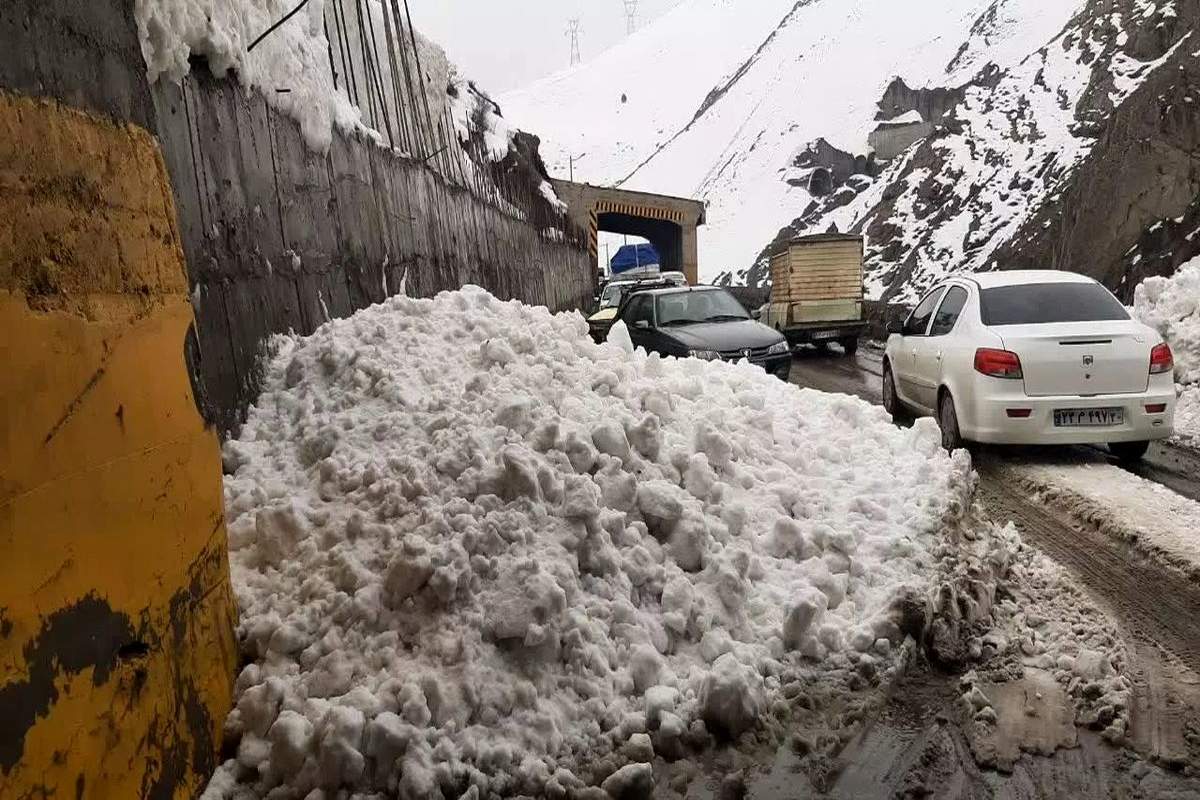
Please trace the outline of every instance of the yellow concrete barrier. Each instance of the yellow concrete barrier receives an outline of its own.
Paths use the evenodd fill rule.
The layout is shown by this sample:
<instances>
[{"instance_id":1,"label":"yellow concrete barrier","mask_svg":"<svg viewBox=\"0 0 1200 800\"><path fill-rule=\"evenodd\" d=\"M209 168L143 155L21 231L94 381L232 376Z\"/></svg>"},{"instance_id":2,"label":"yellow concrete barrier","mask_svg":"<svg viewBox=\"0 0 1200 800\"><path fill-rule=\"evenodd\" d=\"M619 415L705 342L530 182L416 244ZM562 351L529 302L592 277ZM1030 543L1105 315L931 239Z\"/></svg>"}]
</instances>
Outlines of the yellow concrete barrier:
<instances>
[{"instance_id":1,"label":"yellow concrete barrier","mask_svg":"<svg viewBox=\"0 0 1200 800\"><path fill-rule=\"evenodd\" d=\"M185 361L185 342L194 321L168 177L154 137L136 126L114 124L66 107L0 91L0 798L183 798L197 795L215 761L236 663L235 610L229 583L218 441L199 415Z\"/></svg>"}]
</instances>

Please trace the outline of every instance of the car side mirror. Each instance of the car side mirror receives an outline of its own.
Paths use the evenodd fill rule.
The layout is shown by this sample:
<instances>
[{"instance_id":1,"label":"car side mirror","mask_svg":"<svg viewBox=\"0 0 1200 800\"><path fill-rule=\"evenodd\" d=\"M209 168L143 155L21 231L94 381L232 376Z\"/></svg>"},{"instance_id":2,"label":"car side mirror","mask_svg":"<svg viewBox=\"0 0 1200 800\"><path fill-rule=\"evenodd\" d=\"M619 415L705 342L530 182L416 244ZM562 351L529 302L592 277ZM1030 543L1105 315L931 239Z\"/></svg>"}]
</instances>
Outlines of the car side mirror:
<instances>
[{"instance_id":1,"label":"car side mirror","mask_svg":"<svg viewBox=\"0 0 1200 800\"><path fill-rule=\"evenodd\" d=\"M886 328L886 333L890 335L895 334L903 335L905 332L905 325L903 321L897 320L892 320L887 323Z\"/></svg>"},{"instance_id":2,"label":"car side mirror","mask_svg":"<svg viewBox=\"0 0 1200 800\"><path fill-rule=\"evenodd\" d=\"M648 330L650 327L650 323L646 320L638 320L634 322L634 328L641 330Z\"/></svg>"}]
</instances>

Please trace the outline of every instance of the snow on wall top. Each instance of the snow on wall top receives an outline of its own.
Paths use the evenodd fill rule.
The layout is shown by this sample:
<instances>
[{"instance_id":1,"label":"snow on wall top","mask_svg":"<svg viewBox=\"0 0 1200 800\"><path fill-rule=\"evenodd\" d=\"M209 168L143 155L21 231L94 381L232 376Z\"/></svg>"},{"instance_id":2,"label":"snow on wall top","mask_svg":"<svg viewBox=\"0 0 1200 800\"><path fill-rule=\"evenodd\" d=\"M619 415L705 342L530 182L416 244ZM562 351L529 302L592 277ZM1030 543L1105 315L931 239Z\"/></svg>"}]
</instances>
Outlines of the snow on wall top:
<instances>
[{"instance_id":1,"label":"snow on wall top","mask_svg":"<svg viewBox=\"0 0 1200 800\"><path fill-rule=\"evenodd\" d=\"M347 131L363 125L360 110L335 88L329 65L328 42L324 33L324 0L311 0L301 12L261 41L253 51L247 52L248 45L295 7L289 0L135 0L135 14L149 81L165 78L178 82L190 71L190 57L205 57L212 73L219 76L233 69L244 86L257 88L270 104L299 121L305 138L313 148L323 152L328 149L334 124Z\"/></svg>"},{"instance_id":2,"label":"snow on wall top","mask_svg":"<svg viewBox=\"0 0 1200 800\"><path fill-rule=\"evenodd\" d=\"M237 755L218 770L203 798L263 796L282 783L301 798L313 787L387 792L405 798L513 795L558 796L654 749L665 755L721 729L735 735L768 719L785 668L812 670L823 682L893 668L902 634L892 605L900 594L932 595L948 521L963 511L973 487L968 457L945 455L932 422L899 430L882 411L858 399L798 389L754 367L635 353L618 325L613 344L592 344L583 317L498 300L476 287L426 300L399 297L320 327L310 338L280 337L262 395L237 440L226 443L226 508L241 641L254 660L238 677L236 706L225 728L238 740Z\"/></svg>"},{"instance_id":3,"label":"snow on wall top","mask_svg":"<svg viewBox=\"0 0 1200 800\"><path fill-rule=\"evenodd\" d=\"M361 14L330 21L324 0L312 0L294 17L284 22L248 51L250 44L295 8L294 0L135 0L135 14L149 80L180 80L190 71L190 57L204 56L212 73L219 76L232 70L244 86L255 88L271 105L299 121L307 144L321 153L329 148L333 129L363 132L378 142L423 158L443 147L438 131L447 112L461 140L469 139L477 125L493 160L506 157L513 132L492 103L461 76L439 46L407 27L406 14L397 15L380 0L363 0ZM330 45L325 31L340 31L344 22L345 32ZM372 59L378 56L378 66L364 59L364 39ZM446 89L452 85L458 90L451 96ZM464 159L462 169L473 168Z\"/></svg>"}]
</instances>

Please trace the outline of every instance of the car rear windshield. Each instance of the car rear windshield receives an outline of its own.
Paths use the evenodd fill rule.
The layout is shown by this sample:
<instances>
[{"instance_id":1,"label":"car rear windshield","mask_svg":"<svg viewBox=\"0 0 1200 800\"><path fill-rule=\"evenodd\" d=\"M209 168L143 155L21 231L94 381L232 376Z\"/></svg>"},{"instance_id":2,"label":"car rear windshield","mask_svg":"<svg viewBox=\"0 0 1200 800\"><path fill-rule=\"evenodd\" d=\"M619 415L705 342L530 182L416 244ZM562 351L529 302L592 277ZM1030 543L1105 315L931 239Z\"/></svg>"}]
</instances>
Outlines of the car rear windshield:
<instances>
[{"instance_id":1,"label":"car rear windshield","mask_svg":"<svg viewBox=\"0 0 1200 800\"><path fill-rule=\"evenodd\" d=\"M981 291L980 311L983 324L990 326L1090 321L1128 320L1129 316L1124 307L1107 289L1096 283L1041 283L988 288Z\"/></svg>"}]
</instances>

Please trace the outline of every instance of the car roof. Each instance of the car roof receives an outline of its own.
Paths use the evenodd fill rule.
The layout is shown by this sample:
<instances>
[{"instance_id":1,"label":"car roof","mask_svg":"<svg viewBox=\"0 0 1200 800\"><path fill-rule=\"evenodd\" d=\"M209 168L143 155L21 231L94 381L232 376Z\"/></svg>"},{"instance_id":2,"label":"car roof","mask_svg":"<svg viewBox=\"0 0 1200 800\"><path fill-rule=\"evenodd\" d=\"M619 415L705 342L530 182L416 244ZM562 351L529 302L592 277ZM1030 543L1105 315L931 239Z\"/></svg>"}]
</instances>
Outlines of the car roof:
<instances>
[{"instance_id":1,"label":"car roof","mask_svg":"<svg viewBox=\"0 0 1200 800\"><path fill-rule=\"evenodd\" d=\"M723 290L723 287L708 285L695 285L689 286L667 285L650 284L643 288L639 288L634 291L639 294L646 294L663 295L699 291L712 291Z\"/></svg>"},{"instance_id":2,"label":"car roof","mask_svg":"<svg viewBox=\"0 0 1200 800\"><path fill-rule=\"evenodd\" d=\"M973 273L961 275L963 279L972 280L982 288L990 288L1006 286L1030 284L1061 283L1095 283L1094 279L1077 273L1058 270L1004 270L1000 271Z\"/></svg>"}]
</instances>

